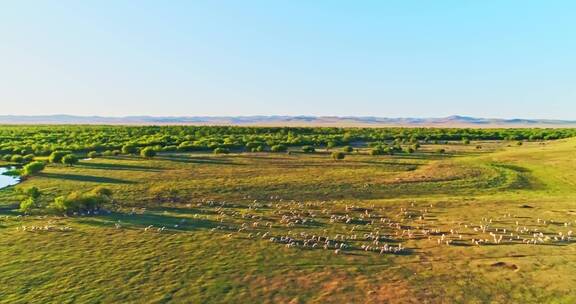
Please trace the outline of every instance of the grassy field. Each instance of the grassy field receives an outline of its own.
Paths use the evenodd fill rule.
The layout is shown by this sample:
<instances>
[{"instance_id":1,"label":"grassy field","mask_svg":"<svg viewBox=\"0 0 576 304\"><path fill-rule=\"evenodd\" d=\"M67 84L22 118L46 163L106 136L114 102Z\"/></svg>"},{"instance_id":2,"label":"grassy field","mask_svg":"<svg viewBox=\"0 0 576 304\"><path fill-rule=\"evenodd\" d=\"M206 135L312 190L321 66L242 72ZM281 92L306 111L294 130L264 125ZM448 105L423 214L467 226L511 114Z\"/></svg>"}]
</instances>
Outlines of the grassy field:
<instances>
[{"instance_id":1,"label":"grassy field","mask_svg":"<svg viewBox=\"0 0 576 304\"><path fill-rule=\"evenodd\" d=\"M107 157L85 160L75 166L49 165L46 170L15 187L0 190L0 302L7 303L454 303L576 303L576 249L572 232L576 223L576 162L576 139L510 146L505 142L481 142L482 150L473 145L446 145L447 154L434 153L438 145L424 145L417 153L388 156L370 156L361 151L335 162L326 151L310 154L251 153L219 155L196 153L162 153L151 160L127 156ZM66 217L38 215L21 216L16 211L16 189L36 186L44 192L44 201L77 190L90 190L99 184L114 190L116 211L106 214Z\"/></svg>"}]
</instances>

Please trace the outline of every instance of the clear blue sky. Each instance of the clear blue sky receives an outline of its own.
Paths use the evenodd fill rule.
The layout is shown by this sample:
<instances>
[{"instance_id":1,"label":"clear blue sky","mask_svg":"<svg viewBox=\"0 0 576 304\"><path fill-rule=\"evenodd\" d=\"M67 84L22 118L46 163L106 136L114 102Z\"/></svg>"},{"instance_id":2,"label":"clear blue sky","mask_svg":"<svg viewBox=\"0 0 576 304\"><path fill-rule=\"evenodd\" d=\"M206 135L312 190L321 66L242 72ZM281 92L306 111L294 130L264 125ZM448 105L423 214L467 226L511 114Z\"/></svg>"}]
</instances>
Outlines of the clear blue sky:
<instances>
[{"instance_id":1,"label":"clear blue sky","mask_svg":"<svg viewBox=\"0 0 576 304\"><path fill-rule=\"evenodd\" d=\"M403 1L128 1L4 1L0 6L0 114L11 114L150 115L349 115L435 117L456 114L473 116L576 119L576 1Z\"/></svg>"}]
</instances>

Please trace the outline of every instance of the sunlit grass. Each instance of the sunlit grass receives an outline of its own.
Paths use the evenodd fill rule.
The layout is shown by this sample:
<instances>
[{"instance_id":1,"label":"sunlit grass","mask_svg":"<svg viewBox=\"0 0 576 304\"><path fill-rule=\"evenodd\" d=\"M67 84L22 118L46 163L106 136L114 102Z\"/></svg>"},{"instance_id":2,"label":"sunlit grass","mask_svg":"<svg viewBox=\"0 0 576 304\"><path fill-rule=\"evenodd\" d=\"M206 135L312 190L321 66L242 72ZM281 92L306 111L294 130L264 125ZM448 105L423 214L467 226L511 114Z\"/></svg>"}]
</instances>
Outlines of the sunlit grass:
<instances>
[{"instance_id":1,"label":"sunlit grass","mask_svg":"<svg viewBox=\"0 0 576 304\"><path fill-rule=\"evenodd\" d=\"M576 141L566 140L542 145L536 143L510 147L500 143L483 143L481 152L473 146L450 145L445 155L434 154L435 146L424 146L422 151L412 155L380 156L353 154L340 161L333 161L328 153L306 154L299 153L285 154L259 153L218 156L207 154L162 154L151 160L122 156L84 161L74 167L51 165L43 173L24 182L16 188L38 186L45 194L44 199L49 202L56 196L101 185L112 188L120 210L110 214L69 218L35 215L21 218L10 208L18 200L13 188L0 191L2 206L0 224L0 300L11 303L100 303L167 303L330 302L367 302L383 303L429 302L566 303L576 301L573 291L576 248L571 242L553 242L541 245L510 243L473 246L468 239L482 235L463 224L480 224L484 218L493 220L493 227L513 229L518 225L551 233L565 232L575 225L574 189ZM351 213L344 208L351 205L372 209L373 213L396 219L403 208L414 211L426 208L431 209L425 220L406 219L407 225L437 229L447 234L450 229L461 229L467 245L438 245L438 236L401 241L409 250L404 254L380 254L359 250L360 241L348 241L355 249L336 255L333 250L290 248L249 234L269 232L274 236L308 234L350 234L351 225L331 221L321 210L340 215ZM314 223L289 227L281 223L281 214L292 211L312 211L318 214ZM155 188L177 190L176 201L160 203L155 197ZM22 231L22 226L40 226L71 227L69 231L53 230ZM371 226L358 226L358 235L372 231ZM237 232L243 223L251 224L247 231ZM224 205L208 205L207 200L228 203ZM251 208L255 201L271 206ZM262 227L267 222L274 223L272 228ZM547 224L538 224L537 219L547 220ZM257 228L251 226L256 221L261 222Z\"/></svg>"}]
</instances>

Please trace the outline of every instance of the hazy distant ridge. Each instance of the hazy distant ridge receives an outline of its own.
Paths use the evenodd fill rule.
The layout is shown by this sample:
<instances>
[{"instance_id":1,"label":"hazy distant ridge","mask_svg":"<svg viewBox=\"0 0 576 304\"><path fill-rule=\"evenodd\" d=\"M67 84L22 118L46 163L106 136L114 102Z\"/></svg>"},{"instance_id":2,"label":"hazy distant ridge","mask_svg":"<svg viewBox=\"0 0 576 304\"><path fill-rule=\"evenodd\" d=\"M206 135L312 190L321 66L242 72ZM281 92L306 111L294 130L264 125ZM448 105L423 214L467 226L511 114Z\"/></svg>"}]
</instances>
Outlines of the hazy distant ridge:
<instances>
[{"instance_id":1,"label":"hazy distant ridge","mask_svg":"<svg viewBox=\"0 0 576 304\"><path fill-rule=\"evenodd\" d=\"M238 125L255 126L259 125L272 126L310 126L314 125L323 126L436 126L507 127L576 127L576 120L523 119L496 119L461 116L452 116L441 118L401 118L341 116L210 116L166 116L162 117L150 116L137 116L115 117L92 116L56 115L32 116L8 115L0 115L0 124L108 124L151 125L187 124L192 125Z\"/></svg>"}]
</instances>

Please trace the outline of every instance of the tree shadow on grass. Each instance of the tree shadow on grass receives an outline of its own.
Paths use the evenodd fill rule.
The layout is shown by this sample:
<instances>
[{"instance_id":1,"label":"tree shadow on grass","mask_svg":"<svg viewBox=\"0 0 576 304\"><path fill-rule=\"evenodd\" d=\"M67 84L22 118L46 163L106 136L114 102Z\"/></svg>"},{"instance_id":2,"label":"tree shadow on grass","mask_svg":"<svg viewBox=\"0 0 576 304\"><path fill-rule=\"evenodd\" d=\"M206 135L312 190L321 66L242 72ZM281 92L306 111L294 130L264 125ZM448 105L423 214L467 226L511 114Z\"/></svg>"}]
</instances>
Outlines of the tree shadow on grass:
<instances>
[{"instance_id":1,"label":"tree shadow on grass","mask_svg":"<svg viewBox=\"0 0 576 304\"><path fill-rule=\"evenodd\" d=\"M174 231L191 231L201 229L209 229L216 228L220 223L204 219L184 217L180 217L153 212L147 212L143 214L111 213L107 215L96 216L94 217L79 218L75 221L79 223L95 226L111 228L116 224L118 224L124 228L133 229L143 229L146 227L152 226L151 231L156 231L164 226L165 230Z\"/></svg>"},{"instance_id":2,"label":"tree shadow on grass","mask_svg":"<svg viewBox=\"0 0 576 304\"><path fill-rule=\"evenodd\" d=\"M246 164L236 163L226 158L204 157L198 157L179 155L163 155L155 158L155 159L168 161L185 163L206 164L227 165L231 165L242 166Z\"/></svg>"},{"instance_id":3,"label":"tree shadow on grass","mask_svg":"<svg viewBox=\"0 0 576 304\"><path fill-rule=\"evenodd\" d=\"M124 184L133 184L136 182L112 178L96 176L69 174L45 173L41 173L38 175L47 178L62 179L66 180L86 182L101 183Z\"/></svg>"},{"instance_id":4,"label":"tree shadow on grass","mask_svg":"<svg viewBox=\"0 0 576 304\"><path fill-rule=\"evenodd\" d=\"M87 162L82 162L77 166L92 169L112 170L135 171L140 171L159 172L163 170L151 167L134 165L118 164L103 163Z\"/></svg>"}]
</instances>

